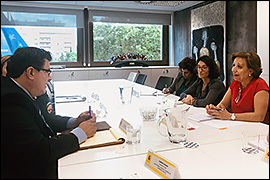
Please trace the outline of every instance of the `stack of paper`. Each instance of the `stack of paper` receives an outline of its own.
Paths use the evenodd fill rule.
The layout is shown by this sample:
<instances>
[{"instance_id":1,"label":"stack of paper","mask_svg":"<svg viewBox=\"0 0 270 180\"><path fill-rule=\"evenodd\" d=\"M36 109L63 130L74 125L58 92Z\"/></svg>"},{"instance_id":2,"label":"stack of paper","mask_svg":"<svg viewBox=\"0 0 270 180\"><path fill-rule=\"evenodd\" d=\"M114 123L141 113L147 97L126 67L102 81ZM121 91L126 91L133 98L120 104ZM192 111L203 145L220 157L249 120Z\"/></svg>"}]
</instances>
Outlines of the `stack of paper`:
<instances>
[{"instance_id":1,"label":"stack of paper","mask_svg":"<svg viewBox=\"0 0 270 180\"><path fill-rule=\"evenodd\" d=\"M235 121L220 119L215 119L214 116L210 115L205 112L201 113L199 113L193 114L188 116L189 119L197 122L201 122L201 123L212 127L217 128L221 130L228 129L226 128L236 126L238 125L242 125L249 122L239 121Z\"/></svg>"},{"instance_id":2,"label":"stack of paper","mask_svg":"<svg viewBox=\"0 0 270 180\"><path fill-rule=\"evenodd\" d=\"M188 116L189 119L199 122L211 120L214 120L215 119L214 116L210 115L205 112L201 113L198 113L191 115Z\"/></svg>"}]
</instances>

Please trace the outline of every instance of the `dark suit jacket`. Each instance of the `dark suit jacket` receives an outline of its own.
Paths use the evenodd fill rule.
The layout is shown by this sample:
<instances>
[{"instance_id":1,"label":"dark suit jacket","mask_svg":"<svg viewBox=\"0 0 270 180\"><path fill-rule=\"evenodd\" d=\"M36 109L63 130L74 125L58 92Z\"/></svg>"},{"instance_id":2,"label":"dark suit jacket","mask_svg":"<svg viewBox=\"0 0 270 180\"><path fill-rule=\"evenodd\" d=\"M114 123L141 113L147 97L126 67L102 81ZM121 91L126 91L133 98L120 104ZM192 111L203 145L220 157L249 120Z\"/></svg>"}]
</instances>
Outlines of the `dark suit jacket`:
<instances>
[{"instance_id":1,"label":"dark suit jacket","mask_svg":"<svg viewBox=\"0 0 270 180\"><path fill-rule=\"evenodd\" d=\"M67 130L66 125L67 127L67 122L70 117L66 116L61 116L53 114L48 113L46 103L47 105L48 99L48 97L46 93L42 95L37 97L37 100L36 98L35 102L38 106L42 112L43 115L46 120L46 121L54 131L55 132L59 132Z\"/></svg>"},{"instance_id":2,"label":"dark suit jacket","mask_svg":"<svg viewBox=\"0 0 270 180\"><path fill-rule=\"evenodd\" d=\"M73 134L66 134L54 135L45 124L39 113L39 110L33 99L28 95L9 78L5 78L1 77L1 178L16 178L37 179L42 178L46 179L51 178L58 178L58 159L79 149L78 138Z\"/></svg>"}]
</instances>

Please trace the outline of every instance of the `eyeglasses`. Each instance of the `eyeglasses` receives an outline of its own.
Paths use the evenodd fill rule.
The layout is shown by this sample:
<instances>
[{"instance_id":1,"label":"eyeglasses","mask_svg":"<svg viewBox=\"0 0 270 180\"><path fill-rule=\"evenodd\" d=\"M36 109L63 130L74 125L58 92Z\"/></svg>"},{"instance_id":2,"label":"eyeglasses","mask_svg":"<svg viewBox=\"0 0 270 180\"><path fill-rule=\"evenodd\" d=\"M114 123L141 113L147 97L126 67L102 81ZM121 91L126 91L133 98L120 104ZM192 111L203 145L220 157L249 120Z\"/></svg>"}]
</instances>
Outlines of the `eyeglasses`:
<instances>
[{"instance_id":1,"label":"eyeglasses","mask_svg":"<svg viewBox=\"0 0 270 180\"><path fill-rule=\"evenodd\" d=\"M199 70L199 69L204 71L205 70L209 67L208 66L204 66L200 67L201 66L196 66L196 69Z\"/></svg>"},{"instance_id":2,"label":"eyeglasses","mask_svg":"<svg viewBox=\"0 0 270 180\"><path fill-rule=\"evenodd\" d=\"M242 86L240 86L239 89L237 97L236 96L235 100L236 105L240 100L242 92Z\"/></svg>"},{"instance_id":3,"label":"eyeglasses","mask_svg":"<svg viewBox=\"0 0 270 180\"><path fill-rule=\"evenodd\" d=\"M50 74L51 76L51 72L53 72L49 69L45 69L33 67L34 68L39 71L41 70L47 72L49 76Z\"/></svg>"}]
</instances>

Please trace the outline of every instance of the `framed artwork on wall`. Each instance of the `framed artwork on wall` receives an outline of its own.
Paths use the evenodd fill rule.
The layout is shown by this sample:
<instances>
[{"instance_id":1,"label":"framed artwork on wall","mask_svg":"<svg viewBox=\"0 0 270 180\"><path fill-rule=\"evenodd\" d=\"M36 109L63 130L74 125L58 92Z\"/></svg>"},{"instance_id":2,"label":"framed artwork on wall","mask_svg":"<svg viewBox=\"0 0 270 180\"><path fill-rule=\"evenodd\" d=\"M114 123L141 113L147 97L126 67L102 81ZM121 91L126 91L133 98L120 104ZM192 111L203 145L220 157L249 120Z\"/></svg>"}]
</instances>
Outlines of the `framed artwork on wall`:
<instances>
[{"instance_id":1,"label":"framed artwork on wall","mask_svg":"<svg viewBox=\"0 0 270 180\"><path fill-rule=\"evenodd\" d=\"M202 28L193 30L192 33L192 55L196 60L200 57L204 55L207 55L211 57L215 60L217 64L220 68L220 77L222 81L224 80L225 72L225 67L223 53L224 55L224 27L221 25L215 25L213 26L204 27Z\"/></svg>"}]
</instances>

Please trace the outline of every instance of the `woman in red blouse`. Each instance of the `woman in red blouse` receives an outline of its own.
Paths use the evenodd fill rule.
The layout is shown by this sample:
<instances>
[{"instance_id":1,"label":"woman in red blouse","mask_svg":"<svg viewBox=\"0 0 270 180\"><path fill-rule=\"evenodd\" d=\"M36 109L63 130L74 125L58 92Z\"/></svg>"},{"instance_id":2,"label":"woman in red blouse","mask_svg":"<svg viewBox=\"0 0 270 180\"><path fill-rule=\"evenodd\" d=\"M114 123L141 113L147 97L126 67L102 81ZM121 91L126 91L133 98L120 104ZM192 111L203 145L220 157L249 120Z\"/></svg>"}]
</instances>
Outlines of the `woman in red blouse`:
<instances>
[{"instance_id":1,"label":"woman in red blouse","mask_svg":"<svg viewBox=\"0 0 270 180\"><path fill-rule=\"evenodd\" d=\"M233 62L232 71L234 79L220 103L216 106L211 104L206 106L206 112L211 115L218 119L228 119L241 121L258 122L264 122L269 124L269 115L267 117L267 113L269 114L269 87L267 83L260 77L259 77L262 72L261 62L260 58L256 53L252 52L238 52L233 54L232 55L232 60ZM232 113L226 109L231 108Z\"/></svg>"}]
</instances>

